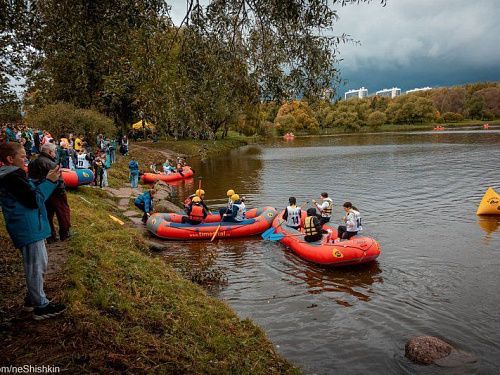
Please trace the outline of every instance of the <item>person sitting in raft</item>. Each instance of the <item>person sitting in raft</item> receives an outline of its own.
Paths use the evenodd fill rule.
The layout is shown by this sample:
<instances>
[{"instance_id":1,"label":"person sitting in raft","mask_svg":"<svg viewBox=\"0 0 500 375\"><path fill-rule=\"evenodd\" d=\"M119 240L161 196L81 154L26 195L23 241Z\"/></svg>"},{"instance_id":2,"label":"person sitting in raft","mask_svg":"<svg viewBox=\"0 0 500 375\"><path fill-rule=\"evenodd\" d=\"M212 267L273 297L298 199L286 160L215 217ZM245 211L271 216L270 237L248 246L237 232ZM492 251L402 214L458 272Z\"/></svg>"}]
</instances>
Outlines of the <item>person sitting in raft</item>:
<instances>
[{"instance_id":1,"label":"person sitting in raft","mask_svg":"<svg viewBox=\"0 0 500 375\"><path fill-rule=\"evenodd\" d=\"M245 204L241 201L239 195L234 193L231 197L232 203L232 210L230 215L223 215L222 220L222 222L240 222L244 220L245 220L246 208Z\"/></svg>"},{"instance_id":2,"label":"person sitting in raft","mask_svg":"<svg viewBox=\"0 0 500 375\"><path fill-rule=\"evenodd\" d=\"M289 206L286 208L284 213L282 217L286 222L286 225L291 228L298 230L300 228L301 218L301 208L296 206L296 198L294 197L290 197L289 200Z\"/></svg>"},{"instance_id":3,"label":"person sitting in raft","mask_svg":"<svg viewBox=\"0 0 500 375\"><path fill-rule=\"evenodd\" d=\"M304 223L304 234L305 232L304 240L307 242L313 242L321 240L323 233L328 233L327 231L322 229L322 225L319 220L317 216L315 208L309 208L307 211L307 216Z\"/></svg>"},{"instance_id":4,"label":"person sitting in raft","mask_svg":"<svg viewBox=\"0 0 500 375\"><path fill-rule=\"evenodd\" d=\"M338 226L338 238L348 240L362 230L361 219L361 215L358 209L354 206L353 206L351 202L344 202L343 207L347 215L343 217L343 221L346 224Z\"/></svg>"},{"instance_id":5,"label":"person sitting in raft","mask_svg":"<svg viewBox=\"0 0 500 375\"><path fill-rule=\"evenodd\" d=\"M178 173L183 177L184 177L183 172L183 165L181 159L178 159L177 166L177 173Z\"/></svg>"},{"instance_id":6,"label":"person sitting in raft","mask_svg":"<svg viewBox=\"0 0 500 375\"><path fill-rule=\"evenodd\" d=\"M192 225L197 225L201 223L206 218L208 214L208 210L202 205L202 199L198 196L194 196L187 210L188 217L182 216L182 223L188 223Z\"/></svg>"},{"instance_id":7,"label":"person sitting in raft","mask_svg":"<svg viewBox=\"0 0 500 375\"><path fill-rule=\"evenodd\" d=\"M175 169L172 164L170 160L168 158L163 165L163 172L168 175L175 172Z\"/></svg>"},{"instance_id":8,"label":"person sitting in raft","mask_svg":"<svg viewBox=\"0 0 500 375\"><path fill-rule=\"evenodd\" d=\"M149 217L153 211L153 204L154 196L156 191L154 187L151 188L137 197L134 202L134 205L143 212L142 221L144 223L146 223Z\"/></svg>"},{"instance_id":9,"label":"person sitting in raft","mask_svg":"<svg viewBox=\"0 0 500 375\"><path fill-rule=\"evenodd\" d=\"M153 161L152 161L149 168L151 173L153 173L158 174L159 172L156 168L156 163Z\"/></svg>"},{"instance_id":10,"label":"person sitting in raft","mask_svg":"<svg viewBox=\"0 0 500 375\"><path fill-rule=\"evenodd\" d=\"M188 209L191 203L193 198L197 196L201 199L201 204L207 212L211 212L210 211L204 201L205 191L202 189L197 189L195 193L186 198L184 202L185 211L187 212Z\"/></svg>"},{"instance_id":11,"label":"person sitting in raft","mask_svg":"<svg viewBox=\"0 0 500 375\"><path fill-rule=\"evenodd\" d=\"M312 200L312 202L316 207L319 211L321 215L320 221L321 225L323 225L328 222L330 221L331 216L333 208L333 203L332 199L328 197L328 193L324 192L322 192L320 196L322 200L321 206L320 204L319 204L314 200Z\"/></svg>"},{"instance_id":12,"label":"person sitting in raft","mask_svg":"<svg viewBox=\"0 0 500 375\"><path fill-rule=\"evenodd\" d=\"M231 196L235 194L235 192L233 189L229 189L226 194L227 194L228 200L226 207L220 209L219 212L221 219L222 219L224 215L231 216L232 216L232 211L233 201L231 200Z\"/></svg>"}]
</instances>

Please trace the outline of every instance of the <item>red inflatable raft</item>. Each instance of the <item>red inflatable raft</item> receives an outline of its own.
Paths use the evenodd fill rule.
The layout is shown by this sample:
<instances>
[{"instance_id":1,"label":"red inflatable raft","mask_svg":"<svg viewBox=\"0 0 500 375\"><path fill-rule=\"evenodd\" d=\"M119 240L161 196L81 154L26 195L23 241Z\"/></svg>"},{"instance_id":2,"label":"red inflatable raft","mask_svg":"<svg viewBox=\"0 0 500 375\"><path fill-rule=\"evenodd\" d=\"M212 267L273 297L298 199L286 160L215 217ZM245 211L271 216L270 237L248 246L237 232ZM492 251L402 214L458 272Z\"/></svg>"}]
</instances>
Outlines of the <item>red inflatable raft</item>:
<instances>
[{"instance_id":1,"label":"red inflatable raft","mask_svg":"<svg viewBox=\"0 0 500 375\"><path fill-rule=\"evenodd\" d=\"M183 176L179 173L166 174L162 173L154 174L156 173L144 173L141 178L144 183L154 183L159 180L166 182L174 181L182 179L186 179L192 177L194 174L193 170L189 166L185 166L183 169Z\"/></svg>"},{"instance_id":2,"label":"red inflatable raft","mask_svg":"<svg viewBox=\"0 0 500 375\"><path fill-rule=\"evenodd\" d=\"M344 266L365 263L375 260L380 254L380 245L373 239L368 237L358 236L354 236L350 240L333 243L328 241L328 235L324 235L322 241L313 242L309 243L304 240L304 234L294 229L289 227L284 223L280 226L283 221L281 214L274 220L273 225L276 229L276 233L281 233L285 235L280 241L303 259L318 264L332 266ZM337 238L337 229L330 223L326 223L323 228L331 231L330 240Z\"/></svg>"},{"instance_id":3,"label":"red inflatable raft","mask_svg":"<svg viewBox=\"0 0 500 375\"><path fill-rule=\"evenodd\" d=\"M83 185L89 184L93 182L94 178L93 172L89 169L78 169L74 170L63 168L61 168L61 175L66 187L73 188Z\"/></svg>"},{"instance_id":4,"label":"red inflatable raft","mask_svg":"<svg viewBox=\"0 0 500 375\"><path fill-rule=\"evenodd\" d=\"M164 239L175 240L210 240L216 231L219 224L221 225L217 233L216 238L231 238L252 236L262 233L271 226L274 219L276 218L277 212L273 207L265 207L261 209L252 209L247 212L246 219L241 222L236 223L226 222L221 223L219 215L210 215L206 218L212 221L204 222L198 225L184 224L180 222L183 215L172 213L157 213L152 215L148 220L147 225L147 229L156 236Z\"/></svg>"}]
</instances>

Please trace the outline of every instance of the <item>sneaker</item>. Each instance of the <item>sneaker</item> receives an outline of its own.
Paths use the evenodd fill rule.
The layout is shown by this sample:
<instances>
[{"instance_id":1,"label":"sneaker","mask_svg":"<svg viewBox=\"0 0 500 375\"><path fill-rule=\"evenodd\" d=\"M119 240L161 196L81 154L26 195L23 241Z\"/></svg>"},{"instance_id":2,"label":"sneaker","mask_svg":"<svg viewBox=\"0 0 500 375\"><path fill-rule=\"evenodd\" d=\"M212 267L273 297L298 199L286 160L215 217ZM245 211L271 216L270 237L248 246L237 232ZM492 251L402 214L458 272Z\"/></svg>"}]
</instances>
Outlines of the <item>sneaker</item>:
<instances>
[{"instance_id":1,"label":"sneaker","mask_svg":"<svg viewBox=\"0 0 500 375\"><path fill-rule=\"evenodd\" d=\"M57 237L51 236L46 239L47 244L51 244L56 242L58 241Z\"/></svg>"},{"instance_id":2,"label":"sneaker","mask_svg":"<svg viewBox=\"0 0 500 375\"><path fill-rule=\"evenodd\" d=\"M62 313L66 310L66 306L62 304L49 303L48 305L42 308L39 308L35 307L34 310L34 315L33 313L34 320L41 320L54 317Z\"/></svg>"},{"instance_id":3,"label":"sneaker","mask_svg":"<svg viewBox=\"0 0 500 375\"><path fill-rule=\"evenodd\" d=\"M23 311L28 312L33 312L34 310L34 306L29 302L25 302L23 307Z\"/></svg>"}]
</instances>

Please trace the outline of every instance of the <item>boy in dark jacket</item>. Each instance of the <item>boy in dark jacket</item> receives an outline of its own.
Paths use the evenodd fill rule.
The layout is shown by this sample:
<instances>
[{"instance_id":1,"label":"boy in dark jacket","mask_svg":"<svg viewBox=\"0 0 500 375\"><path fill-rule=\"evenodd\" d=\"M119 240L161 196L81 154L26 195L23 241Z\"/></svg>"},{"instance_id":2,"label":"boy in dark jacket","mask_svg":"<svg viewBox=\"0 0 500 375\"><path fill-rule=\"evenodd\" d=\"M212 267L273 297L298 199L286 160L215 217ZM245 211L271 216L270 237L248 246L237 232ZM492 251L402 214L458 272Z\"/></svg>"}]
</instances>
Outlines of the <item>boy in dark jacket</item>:
<instances>
[{"instance_id":1,"label":"boy in dark jacket","mask_svg":"<svg viewBox=\"0 0 500 375\"><path fill-rule=\"evenodd\" d=\"M0 145L0 161L5 164L0 168L0 200L7 230L16 248L21 249L26 277L27 293L25 300L25 310L34 310L34 320L40 320L55 316L65 311L65 306L49 302L45 295L43 287L44 277L48 262L45 239L51 235L44 202L48 199L55 189L60 176L59 166L49 171L45 180L36 186L28 180L23 168L26 155L24 148L18 143L13 142Z\"/></svg>"}]
</instances>

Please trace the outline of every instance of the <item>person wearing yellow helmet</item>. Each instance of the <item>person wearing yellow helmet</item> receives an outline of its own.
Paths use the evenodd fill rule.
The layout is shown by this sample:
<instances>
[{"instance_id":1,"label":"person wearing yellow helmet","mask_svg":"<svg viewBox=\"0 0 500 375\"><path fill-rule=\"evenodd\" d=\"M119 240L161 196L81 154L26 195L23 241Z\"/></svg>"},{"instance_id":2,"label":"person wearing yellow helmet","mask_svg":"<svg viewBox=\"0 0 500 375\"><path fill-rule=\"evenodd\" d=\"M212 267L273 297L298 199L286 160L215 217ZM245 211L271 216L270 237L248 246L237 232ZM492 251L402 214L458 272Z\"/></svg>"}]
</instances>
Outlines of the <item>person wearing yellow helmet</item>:
<instances>
[{"instance_id":1,"label":"person wearing yellow helmet","mask_svg":"<svg viewBox=\"0 0 500 375\"><path fill-rule=\"evenodd\" d=\"M182 223L188 223L192 225L197 225L203 222L203 220L208 216L208 211L202 204L202 199L198 196L194 196L192 199L190 204L187 210L188 217L182 216Z\"/></svg>"},{"instance_id":2,"label":"person wearing yellow helmet","mask_svg":"<svg viewBox=\"0 0 500 375\"><path fill-rule=\"evenodd\" d=\"M188 198L186 198L184 202L185 209L186 213L188 209L191 204L193 198L195 197L199 197L201 200L201 206L203 206L206 211L209 212L209 210L204 201L205 191L201 189L197 189L195 192L195 194L191 194Z\"/></svg>"},{"instance_id":3,"label":"person wearing yellow helmet","mask_svg":"<svg viewBox=\"0 0 500 375\"><path fill-rule=\"evenodd\" d=\"M221 217L222 220L224 216L230 216L232 215L232 211L233 201L231 200L231 196L235 194L235 192L233 189L229 189L227 192L228 201L227 205L219 210L219 213Z\"/></svg>"},{"instance_id":4,"label":"person wearing yellow helmet","mask_svg":"<svg viewBox=\"0 0 500 375\"><path fill-rule=\"evenodd\" d=\"M225 215L222 217L222 221L227 222L240 222L244 220L245 220L246 208L245 204L243 203L238 194L233 194L230 199L231 199L232 203L232 207L231 214L229 215Z\"/></svg>"}]
</instances>

